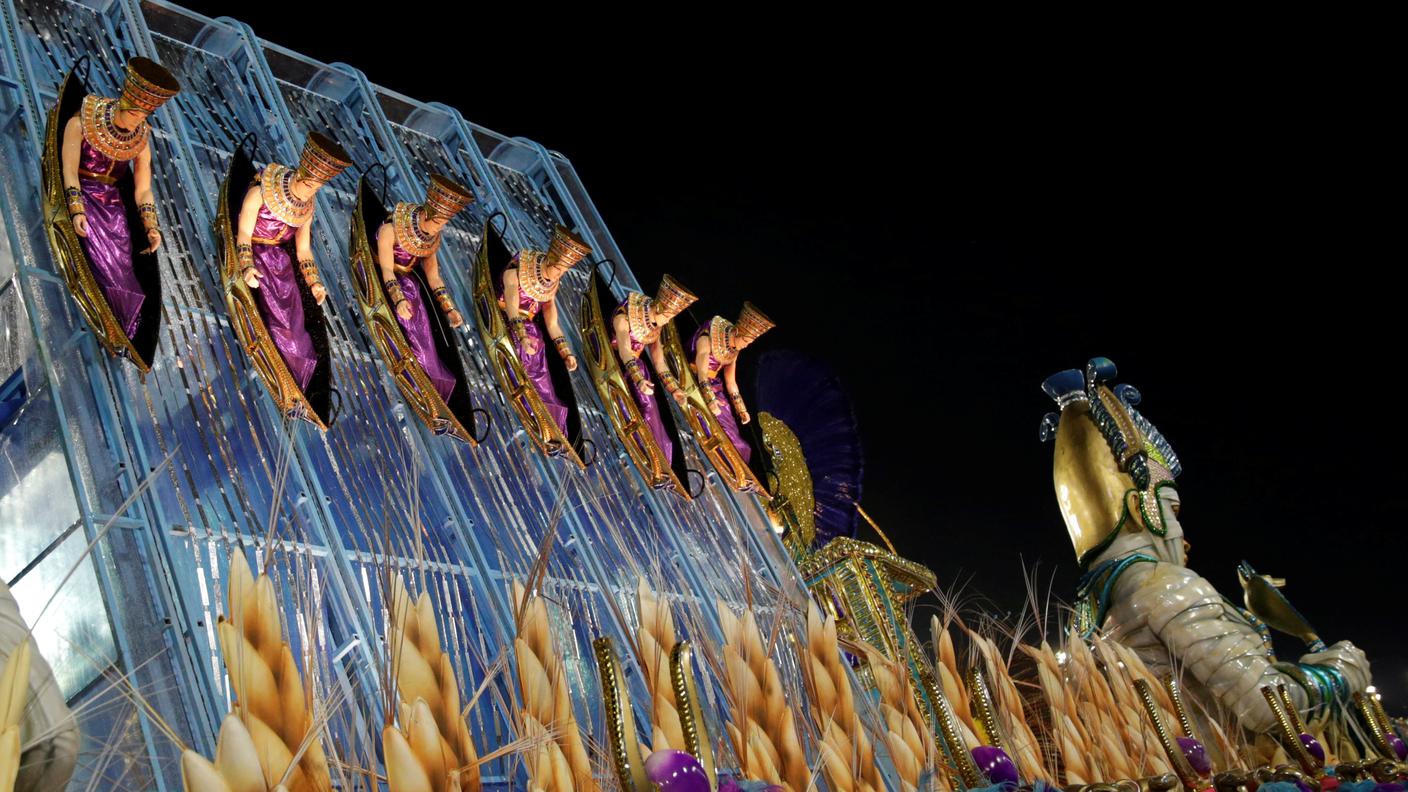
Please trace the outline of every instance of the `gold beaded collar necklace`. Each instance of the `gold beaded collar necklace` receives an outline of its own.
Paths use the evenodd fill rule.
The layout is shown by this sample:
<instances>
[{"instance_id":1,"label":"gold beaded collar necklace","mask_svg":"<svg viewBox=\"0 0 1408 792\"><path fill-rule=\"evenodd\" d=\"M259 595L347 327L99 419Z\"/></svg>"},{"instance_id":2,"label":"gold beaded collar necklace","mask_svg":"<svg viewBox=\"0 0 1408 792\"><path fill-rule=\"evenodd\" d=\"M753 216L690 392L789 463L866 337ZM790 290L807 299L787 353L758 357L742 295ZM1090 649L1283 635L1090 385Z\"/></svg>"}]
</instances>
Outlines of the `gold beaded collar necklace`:
<instances>
[{"instance_id":1,"label":"gold beaded collar necklace","mask_svg":"<svg viewBox=\"0 0 1408 792\"><path fill-rule=\"evenodd\" d=\"M264 168L260 178L260 184L264 204L275 217L289 226L300 227L309 221L313 214L315 196L307 199L299 199L293 194L291 186L296 176L296 171L278 163L271 163Z\"/></svg>"},{"instance_id":2,"label":"gold beaded collar necklace","mask_svg":"<svg viewBox=\"0 0 1408 792\"><path fill-rule=\"evenodd\" d=\"M116 161L128 161L138 156L146 144L149 126L145 119L132 130L125 130L117 126L114 120L118 107L118 100L89 94L83 100L80 113L83 137L91 146L105 156Z\"/></svg>"},{"instance_id":3,"label":"gold beaded collar necklace","mask_svg":"<svg viewBox=\"0 0 1408 792\"><path fill-rule=\"evenodd\" d=\"M435 253L440 242L440 234L426 232L421 226L422 214L418 205L406 202L399 202L393 213L393 226L397 244L410 255L419 258L425 258Z\"/></svg>"}]
</instances>

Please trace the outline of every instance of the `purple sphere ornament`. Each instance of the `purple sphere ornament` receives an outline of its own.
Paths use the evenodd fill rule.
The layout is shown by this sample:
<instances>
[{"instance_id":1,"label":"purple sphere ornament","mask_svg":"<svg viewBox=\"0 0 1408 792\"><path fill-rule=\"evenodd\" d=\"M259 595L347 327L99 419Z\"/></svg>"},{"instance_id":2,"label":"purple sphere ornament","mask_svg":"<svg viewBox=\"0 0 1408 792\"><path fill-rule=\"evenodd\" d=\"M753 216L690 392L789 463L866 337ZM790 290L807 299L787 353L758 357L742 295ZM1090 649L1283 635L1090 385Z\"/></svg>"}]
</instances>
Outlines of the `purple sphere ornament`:
<instances>
[{"instance_id":1,"label":"purple sphere ornament","mask_svg":"<svg viewBox=\"0 0 1408 792\"><path fill-rule=\"evenodd\" d=\"M1314 736L1302 732L1299 736L1300 741L1307 751L1323 766L1326 759L1326 755L1323 747Z\"/></svg>"},{"instance_id":2,"label":"purple sphere ornament","mask_svg":"<svg viewBox=\"0 0 1408 792\"><path fill-rule=\"evenodd\" d=\"M1390 734L1388 737L1388 741L1391 748L1400 761L1408 760L1408 745L1401 738L1396 735Z\"/></svg>"},{"instance_id":3,"label":"purple sphere ornament","mask_svg":"<svg viewBox=\"0 0 1408 792\"><path fill-rule=\"evenodd\" d=\"M971 755L980 772L984 774L992 784L1000 784L1016 787L1019 783L1019 775L1017 769L1009 756L1000 748L992 746L982 745L972 750Z\"/></svg>"},{"instance_id":4,"label":"purple sphere ornament","mask_svg":"<svg viewBox=\"0 0 1408 792\"><path fill-rule=\"evenodd\" d=\"M1212 766L1203 744L1198 739L1180 736L1175 738L1180 750L1189 763L1193 770L1203 777L1209 776L1212 771Z\"/></svg>"},{"instance_id":5,"label":"purple sphere ornament","mask_svg":"<svg viewBox=\"0 0 1408 792\"><path fill-rule=\"evenodd\" d=\"M644 762L644 768L647 776L663 792L711 792L709 778L696 758L689 753L671 749L654 751Z\"/></svg>"}]
</instances>

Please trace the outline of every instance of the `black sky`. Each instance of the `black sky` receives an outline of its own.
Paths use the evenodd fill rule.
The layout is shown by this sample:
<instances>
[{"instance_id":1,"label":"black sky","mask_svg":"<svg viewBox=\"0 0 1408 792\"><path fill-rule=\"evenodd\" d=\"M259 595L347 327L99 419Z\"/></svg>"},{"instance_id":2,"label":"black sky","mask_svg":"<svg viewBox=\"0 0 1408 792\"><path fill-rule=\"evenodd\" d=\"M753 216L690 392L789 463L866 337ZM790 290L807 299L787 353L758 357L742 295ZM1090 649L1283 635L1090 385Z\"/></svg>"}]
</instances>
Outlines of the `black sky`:
<instances>
[{"instance_id":1,"label":"black sky","mask_svg":"<svg viewBox=\"0 0 1408 792\"><path fill-rule=\"evenodd\" d=\"M191 2L202 13L240 17L262 37L323 60L351 62L373 81L419 99L447 102L486 128L534 139L570 157L642 283L670 271L703 296L698 312L732 314L751 298L780 324L759 346L801 349L831 361L852 392L867 452L864 504L907 554L930 565L945 586L963 580L1003 608L1022 607L1022 564L1035 565L1068 597L1075 566L1050 486L1051 449L1037 442L1038 421L1052 406L1038 389L1046 375L1104 354L1145 394L1143 408L1183 457L1183 524L1194 549L1190 564L1237 600L1236 561L1289 579L1288 595L1329 641L1348 637L1367 649L1392 710L1408 705L1408 650L1403 637L1405 462L1396 388L1401 344L1403 246L1389 235L1402 221L1381 198L1389 148L1377 98L1355 76L1374 53L1356 52L1330 70L1312 48L1240 55L1211 42L1161 47L1137 40L1118 53L1075 48L1027 54L1016 40L911 20L798 22L762 29L740 17L660 18L648 11L620 20L542 18L525 37L526 19L439 20L425 4L342 22L323 5Z\"/></svg>"}]
</instances>

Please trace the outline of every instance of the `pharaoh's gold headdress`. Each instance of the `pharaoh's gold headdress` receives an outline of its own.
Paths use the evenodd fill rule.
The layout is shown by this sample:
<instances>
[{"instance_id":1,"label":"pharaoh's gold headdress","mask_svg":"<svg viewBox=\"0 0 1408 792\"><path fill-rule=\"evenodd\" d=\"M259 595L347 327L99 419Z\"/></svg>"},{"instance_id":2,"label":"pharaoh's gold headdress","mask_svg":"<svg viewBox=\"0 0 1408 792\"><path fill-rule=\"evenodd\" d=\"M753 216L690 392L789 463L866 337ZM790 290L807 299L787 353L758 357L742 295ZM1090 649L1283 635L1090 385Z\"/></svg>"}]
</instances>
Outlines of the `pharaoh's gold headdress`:
<instances>
[{"instance_id":1,"label":"pharaoh's gold headdress","mask_svg":"<svg viewBox=\"0 0 1408 792\"><path fill-rule=\"evenodd\" d=\"M448 220L461 211L474 200L474 195L468 190L457 183L440 174L434 174L431 178L422 210L427 219L436 218Z\"/></svg>"},{"instance_id":2,"label":"pharaoh's gold headdress","mask_svg":"<svg viewBox=\"0 0 1408 792\"><path fill-rule=\"evenodd\" d=\"M169 71L158 63L143 57L134 57L128 61L126 68L126 76L119 101L119 108L140 110L149 114L153 112L180 91L180 84Z\"/></svg>"},{"instance_id":3,"label":"pharaoh's gold headdress","mask_svg":"<svg viewBox=\"0 0 1408 792\"><path fill-rule=\"evenodd\" d=\"M350 157L340 144L320 132L312 132L308 136L301 154L298 169L298 176L314 179L323 182L329 181L352 164Z\"/></svg>"},{"instance_id":4,"label":"pharaoh's gold headdress","mask_svg":"<svg viewBox=\"0 0 1408 792\"><path fill-rule=\"evenodd\" d=\"M676 316L699 298L670 275L666 273L663 277L654 302L654 310L659 314L669 318Z\"/></svg>"},{"instance_id":5,"label":"pharaoh's gold headdress","mask_svg":"<svg viewBox=\"0 0 1408 792\"><path fill-rule=\"evenodd\" d=\"M548 264L556 263L569 268L573 267L592 252L591 247L568 229L559 225L555 229L550 242L548 253Z\"/></svg>"},{"instance_id":6,"label":"pharaoh's gold headdress","mask_svg":"<svg viewBox=\"0 0 1408 792\"><path fill-rule=\"evenodd\" d=\"M775 323L750 302L745 302L737 321L734 325L734 329L739 341L745 344L750 343L775 326Z\"/></svg>"},{"instance_id":7,"label":"pharaoh's gold headdress","mask_svg":"<svg viewBox=\"0 0 1408 792\"><path fill-rule=\"evenodd\" d=\"M1057 500L1077 555L1083 565L1109 545L1120 530L1149 531L1161 537L1166 532L1158 497L1159 487L1169 485L1182 470L1176 454L1156 428L1135 409L1141 394L1130 385L1109 386L1106 382L1116 375L1115 365L1106 358L1094 358L1083 371L1072 369L1053 375L1043 383L1043 390L1058 403L1060 414L1048 414L1042 425L1042 439L1055 438L1053 477Z\"/></svg>"}]
</instances>

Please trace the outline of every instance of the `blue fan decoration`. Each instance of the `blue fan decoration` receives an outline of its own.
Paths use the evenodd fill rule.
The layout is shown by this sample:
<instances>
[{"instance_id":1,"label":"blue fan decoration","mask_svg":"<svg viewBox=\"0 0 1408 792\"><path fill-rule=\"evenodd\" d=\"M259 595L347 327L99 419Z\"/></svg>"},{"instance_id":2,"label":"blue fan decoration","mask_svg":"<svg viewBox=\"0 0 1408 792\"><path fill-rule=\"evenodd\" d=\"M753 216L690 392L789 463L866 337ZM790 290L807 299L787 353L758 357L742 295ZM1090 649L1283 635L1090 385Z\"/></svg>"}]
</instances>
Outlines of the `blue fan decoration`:
<instances>
[{"instance_id":1,"label":"blue fan decoration","mask_svg":"<svg viewBox=\"0 0 1408 792\"><path fill-rule=\"evenodd\" d=\"M816 545L821 546L837 536L855 536L860 521L855 505L861 501L864 462L862 445L851 401L835 372L823 361L796 351L768 351L758 360L757 407L786 423L799 440L812 478L815 502Z\"/></svg>"}]
</instances>

